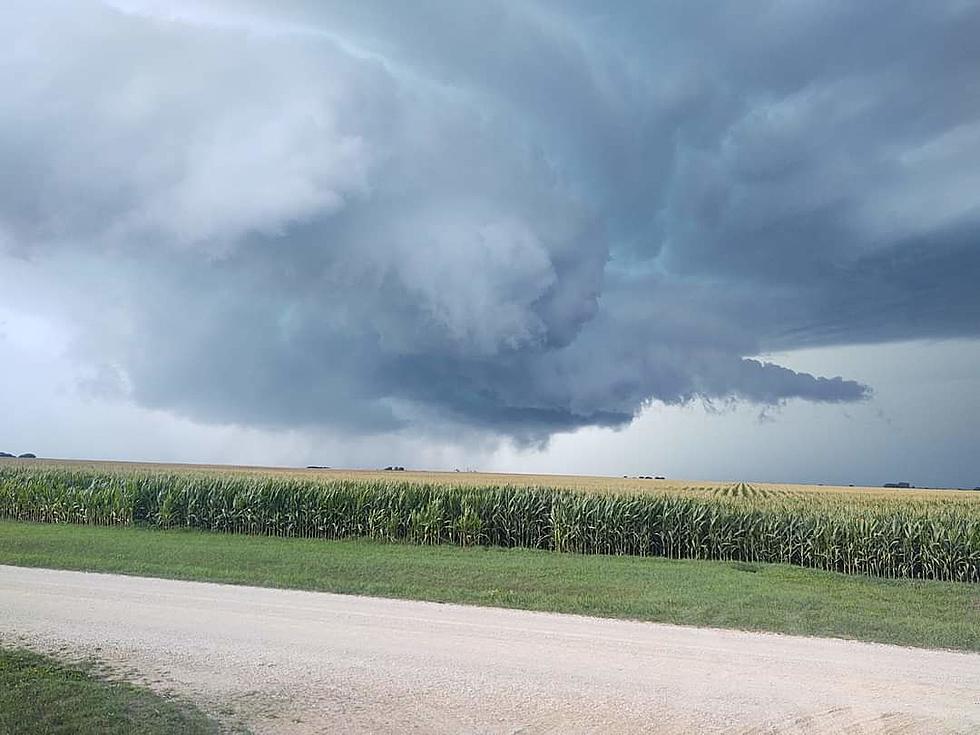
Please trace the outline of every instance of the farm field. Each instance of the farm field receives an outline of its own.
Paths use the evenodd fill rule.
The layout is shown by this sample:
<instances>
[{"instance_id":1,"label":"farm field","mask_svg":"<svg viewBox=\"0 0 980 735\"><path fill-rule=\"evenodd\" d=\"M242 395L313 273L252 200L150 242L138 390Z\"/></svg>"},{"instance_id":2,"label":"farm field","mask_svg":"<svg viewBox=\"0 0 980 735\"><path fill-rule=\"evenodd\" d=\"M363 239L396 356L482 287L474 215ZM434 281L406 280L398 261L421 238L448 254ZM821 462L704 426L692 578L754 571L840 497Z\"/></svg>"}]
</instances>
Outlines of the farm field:
<instances>
[{"instance_id":1,"label":"farm field","mask_svg":"<svg viewBox=\"0 0 980 735\"><path fill-rule=\"evenodd\" d=\"M791 564L804 567L893 578L915 578L980 583L980 493L962 492L804 488L740 483L653 487L614 486L543 485L499 483L450 482L464 473L443 474L441 482L415 480L407 473L324 475L307 472L112 464L108 465L37 462L0 466L0 517L37 522L187 528L257 535L294 536L330 539L368 537L379 541L512 547L583 553Z\"/></svg>"},{"instance_id":2,"label":"farm field","mask_svg":"<svg viewBox=\"0 0 980 735\"><path fill-rule=\"evenodd\" d=\"M947 499L980 504L980 494L953 488L920 488L898 489L879 487L747 482L734 479L690 480L669 478L664 480L623 477L570 475L408 470L395 472L378 469L307 468L129 462L88 460L31 459L6 459L0 466L54 469L89 470L104 472L171 474L189 472L222 475L325 481L337 480L356 481L395 481L408 483L465 486L547 487L595 492L630 493L638 492L673 493L684 495L737 495L769 497L830 496L858 499Z\"/></svg>"}]
</instances>

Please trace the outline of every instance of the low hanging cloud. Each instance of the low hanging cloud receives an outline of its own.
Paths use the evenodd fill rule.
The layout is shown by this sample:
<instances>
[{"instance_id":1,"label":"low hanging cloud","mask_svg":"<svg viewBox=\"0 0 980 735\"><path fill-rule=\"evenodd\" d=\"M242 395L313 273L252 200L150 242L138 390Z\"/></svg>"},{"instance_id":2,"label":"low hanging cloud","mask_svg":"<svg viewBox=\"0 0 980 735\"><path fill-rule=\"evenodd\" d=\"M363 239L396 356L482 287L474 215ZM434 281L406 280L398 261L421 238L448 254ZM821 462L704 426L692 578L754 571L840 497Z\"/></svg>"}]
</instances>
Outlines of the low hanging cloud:
<instances>
[{"instance_id":1,"label":"low hanging cloud","mask_svg":"<svg viewBox=\"0 0 980 735\"><path fill-rule=\"evenodd\" d=\"M200 420L268 427L330 427L359 433L456 425L530 441L585 425L623 426L648 402L735 398L771 406L793 398L830 403L863 400L871 388L843 377L819 377L752 359L752 355L804 346L976 335L980 329L980 87L980 9L976 3L730 3L707 15L682 6L622 3L600 13L592 3L319 2L77 2L41 0L0 9L0 264L45 292L30 305L73 326L76 358L134 402ZM7 300L28 299L8 281Z\"/></svg>"}]
</instances>

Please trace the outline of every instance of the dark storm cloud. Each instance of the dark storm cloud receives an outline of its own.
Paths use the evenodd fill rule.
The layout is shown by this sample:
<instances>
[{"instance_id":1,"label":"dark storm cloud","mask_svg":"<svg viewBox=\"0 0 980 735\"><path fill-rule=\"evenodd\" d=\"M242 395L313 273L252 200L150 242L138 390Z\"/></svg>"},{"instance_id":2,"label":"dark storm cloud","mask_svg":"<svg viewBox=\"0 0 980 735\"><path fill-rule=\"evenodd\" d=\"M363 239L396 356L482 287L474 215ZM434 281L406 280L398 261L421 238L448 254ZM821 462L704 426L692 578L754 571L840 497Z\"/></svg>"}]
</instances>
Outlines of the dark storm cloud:
<instances>
[{"instance_id":1,"label":"dark storm cloud","mask_svg":"<svg viewBox=\"0 0 980 735\"><path fill-rule=\"evenodd\" d=\"M333 426L366 432L453 422L529 440L582 425L622 426L648 401L733 398L773 405L792 398L824 402L861 401L870 389L850 379L818 377L751 359L752 354L807 345L977 335L980 322L980 86L980 10L976 3L830 3L616 4L603 11L595 3L281 2L154 3L131 0L113 5L39 1L1 10L0 251L32 261L53 306L79 333L78 353L140 403L201 419L264 426Z\"/></svg>"}]
</instances>

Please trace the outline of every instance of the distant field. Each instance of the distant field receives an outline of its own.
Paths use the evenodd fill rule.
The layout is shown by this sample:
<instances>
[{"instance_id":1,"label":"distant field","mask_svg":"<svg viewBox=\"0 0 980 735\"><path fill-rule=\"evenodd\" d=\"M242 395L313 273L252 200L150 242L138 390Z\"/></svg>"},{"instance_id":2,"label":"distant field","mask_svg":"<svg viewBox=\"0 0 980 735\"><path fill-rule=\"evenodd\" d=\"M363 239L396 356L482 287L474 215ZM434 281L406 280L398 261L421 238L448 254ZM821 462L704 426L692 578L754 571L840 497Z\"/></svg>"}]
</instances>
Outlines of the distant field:
<instances>
[{"instance_id":1,"label":"distant field","mask_svg":"<svg viewBox=\"0 0 980 735\"><path fill-rule=\"evenodd\" d=\"M917 499L928 500L947 499L980 504L980 493L951 488L945 489L897 489L869 486L839 486L827 485L745 482L735 479L720 480L642 479L635 477L435 471L418 470L392 471L335 468L321 469L249 466L44 459L26 460L0 459L0 465L85 469L109 472L194 472L319 480L393 481L454 486L488 486L545 487L604 492L652 492L704 497L723 495L731 496L786 497L811 495L826 496L837 495L860 499Z\"/></svg>"},{"instance_id":2,"label":"distant field","mask_svg":"<svg viewBox=\"0 0 980 735\"><path fill-rule=\"evenodd\" d=\"M980 583L980 493L958 491L921 491L730 483L692 483L628 479L452 473L375 472L31 461L17 461L0 464L0 518L34 522L191 528L230 533L334 539L365 537L380 541L540 549L565 552L787 564L852 574Z\"/></svg>"}]
</instances>

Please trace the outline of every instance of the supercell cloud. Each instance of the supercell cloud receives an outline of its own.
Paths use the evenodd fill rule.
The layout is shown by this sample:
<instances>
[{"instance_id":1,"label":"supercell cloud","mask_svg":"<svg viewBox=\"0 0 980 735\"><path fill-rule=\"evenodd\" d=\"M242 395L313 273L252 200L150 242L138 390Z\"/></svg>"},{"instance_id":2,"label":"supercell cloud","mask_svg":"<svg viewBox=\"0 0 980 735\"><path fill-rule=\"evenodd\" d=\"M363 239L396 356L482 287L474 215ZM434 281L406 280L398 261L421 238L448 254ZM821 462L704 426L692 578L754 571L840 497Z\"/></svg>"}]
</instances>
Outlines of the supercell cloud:
<instances>
[{"instance_id":1,"label":"supercell cloud","mask_svg":"<svg viewBox=\"0 0 980 735\"><path fill-rule=\"evenodd\" d=\"M810 375L751 358L803 346L978 335L980 324L980 8L976 3L797 2L686 4L559 2L81 2L30 0L0 9L0 284L8 306L37 311L71 326L74 358L92 372L97 389L198 420L266 427L326 427L362 433L452 425L533 442L582 425L625 425L648 401L741 400L770 405L796 398L821 402L859 402L872 388L844 377Z\"/></svg>"}]
</instances>

